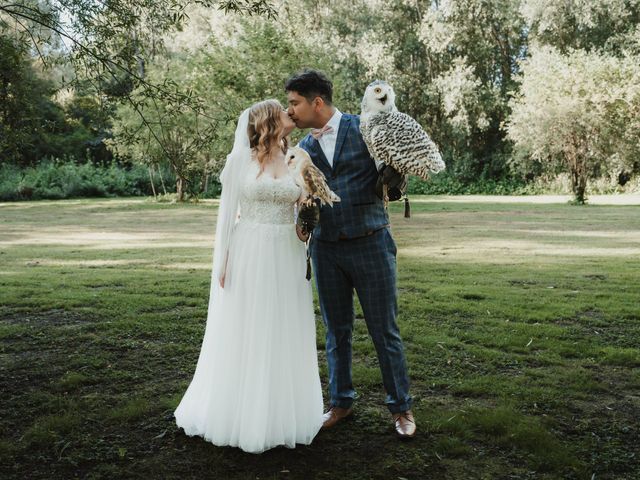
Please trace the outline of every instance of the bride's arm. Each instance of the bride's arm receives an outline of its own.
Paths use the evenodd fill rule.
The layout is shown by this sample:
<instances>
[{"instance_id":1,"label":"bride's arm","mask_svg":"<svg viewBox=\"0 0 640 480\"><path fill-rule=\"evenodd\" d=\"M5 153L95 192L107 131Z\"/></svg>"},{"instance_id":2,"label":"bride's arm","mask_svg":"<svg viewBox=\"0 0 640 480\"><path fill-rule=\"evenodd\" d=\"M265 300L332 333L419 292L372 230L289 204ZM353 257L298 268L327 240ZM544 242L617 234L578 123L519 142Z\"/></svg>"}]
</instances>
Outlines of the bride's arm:
<instances>
[{"instance_id":1,"label":"bride's arm","mask_svg":"<svg viewBox=\"0 0 640 480\"><path fill-rule=\"evenodd\" d=\"M224 264L219 280L219 282L222 288L224 288L224 286L226 275L227 266L229 253L228 247L225 256L223 266ZM241 215L241 207L242 206L238 205L236 217L232 230L236 228L236 226L240 219Z\"/></svg>"}]
</instances>

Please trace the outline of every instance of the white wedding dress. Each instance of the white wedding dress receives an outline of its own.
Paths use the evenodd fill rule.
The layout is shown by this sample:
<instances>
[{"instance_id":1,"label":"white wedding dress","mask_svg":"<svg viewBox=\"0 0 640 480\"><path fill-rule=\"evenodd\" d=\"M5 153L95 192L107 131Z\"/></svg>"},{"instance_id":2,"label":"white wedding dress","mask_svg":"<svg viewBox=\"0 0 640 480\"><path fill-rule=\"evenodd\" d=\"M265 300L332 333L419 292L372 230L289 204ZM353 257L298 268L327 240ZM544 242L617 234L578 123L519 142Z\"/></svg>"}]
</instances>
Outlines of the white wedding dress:
<instances>
[{"instance_id":1,"label":"white wedding dress","mask_svg":"<svg viewBox=\"0 0 640 480\"><path fill-rule=\"evenodd\" d=\"M259 165L252 160L239 191L240 218L233 228L229 243L229 251L224 290L213 276L204 338L194 376L174 414L177 424L190 436L198 435L218 446L236 446L247 452L258 453L279 445L294 448L297 443L309 445L322 426L323 400L318 368L315 322L311 284L306 279L306 254L304 245L295 234L294 205L301 191L289 174L277 179L265 172L257 178Z\"/></svg>"}]
</instances>

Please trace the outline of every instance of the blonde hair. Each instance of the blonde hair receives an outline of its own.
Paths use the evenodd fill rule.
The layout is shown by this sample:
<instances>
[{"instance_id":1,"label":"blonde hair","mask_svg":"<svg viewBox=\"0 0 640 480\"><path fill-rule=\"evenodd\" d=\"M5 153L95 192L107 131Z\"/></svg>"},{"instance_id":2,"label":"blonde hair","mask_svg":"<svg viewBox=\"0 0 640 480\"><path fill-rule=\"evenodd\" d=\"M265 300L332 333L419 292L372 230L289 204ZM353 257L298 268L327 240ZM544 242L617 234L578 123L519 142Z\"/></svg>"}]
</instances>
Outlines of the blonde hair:
<instances>
[{"instance_id":1,"label":"blonde hair","mask_svg":"<svg viewBox=\"0 0 640 480\"><path fill-rule=\"evenodd\" d=\"M260 166L259 176L264 170L264 164L274 146L278 145L279 140L285 128L281 118L281 114L283 107L279 101L275 99L269 99L253 104L249 111L248 128L248 133L251 149L255 154ZM288 138L284 137L282 142L279 146L283 153L286 153L288 146Z\"/></svg>"}]
</instances>

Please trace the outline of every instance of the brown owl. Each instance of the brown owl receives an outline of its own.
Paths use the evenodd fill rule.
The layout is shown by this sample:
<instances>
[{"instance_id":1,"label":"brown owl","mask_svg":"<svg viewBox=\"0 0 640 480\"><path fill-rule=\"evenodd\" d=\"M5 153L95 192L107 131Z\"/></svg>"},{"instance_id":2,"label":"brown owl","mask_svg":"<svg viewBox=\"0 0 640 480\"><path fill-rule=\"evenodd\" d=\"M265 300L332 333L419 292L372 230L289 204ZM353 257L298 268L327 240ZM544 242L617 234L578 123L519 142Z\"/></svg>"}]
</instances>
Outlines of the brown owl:
<instances>
[{"instance_id":1,"label":"brown owl","mask_svg":"<svg viewBox=\"0 0 640 480\"><path fill-rule=\"evenodd\" d=\"M287 151L286 158L287 165L290 173L297 185L303 189L303 197L306 197L305 204L310 205L315 198L319 198L322 205L327 204L333 207L333 202L339 202L340 198L328 186L324 175L313 163L308 153L303 149L299 147L293 147Z\"/></svg>"}]
</instances>

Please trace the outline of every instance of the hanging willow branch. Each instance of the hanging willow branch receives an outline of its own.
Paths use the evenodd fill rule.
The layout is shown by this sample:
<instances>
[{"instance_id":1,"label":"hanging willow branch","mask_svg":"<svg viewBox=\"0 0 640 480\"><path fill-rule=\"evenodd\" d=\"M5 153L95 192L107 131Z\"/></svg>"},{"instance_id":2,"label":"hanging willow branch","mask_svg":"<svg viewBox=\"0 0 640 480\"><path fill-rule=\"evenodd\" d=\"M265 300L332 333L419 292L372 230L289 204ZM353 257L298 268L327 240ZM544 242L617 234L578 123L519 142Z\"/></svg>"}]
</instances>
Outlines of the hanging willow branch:
<instances>
[{"instance_id":1,"label":"hanging willow branch","mask_svg":"<svg viewBox=\"0 0 640 480\"><path fill-rule=\"evenodd\" d=\"M58 0L44 4L33 1L16 0L0 3L0 35L13 31L21 42L32 46L46 69L55 63L68 62L73 66L75 78L63 80L62 88L70 88L85 82L93 86L97 93L129 104L141 119L142 123L167 156L167 140L162 126L162 115L154 115L158 120L152 123L143 111L151 104L159 111L157 102L170 106L173 113L190 109L197 115L208 118L201 100L190 90L183 90L174 80L166 79L160 83L154 83L145 78L144 58L152 58L165 47L161 40L164 34L179 29L188 19L186 9L193 4L246 15L258 15L275 18L275 11L269 0L233 0L227 1L205 0ZM199 138L206 137L215 124L211 124ZM139 133L132 131L123 133L133 138ZM154 123L161 128L159 135L153 127Z\"/></svg>"}]
</instances>

